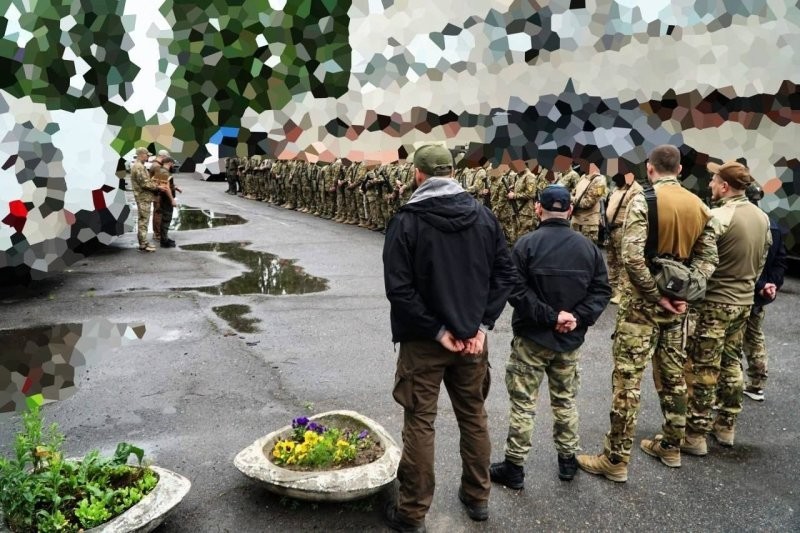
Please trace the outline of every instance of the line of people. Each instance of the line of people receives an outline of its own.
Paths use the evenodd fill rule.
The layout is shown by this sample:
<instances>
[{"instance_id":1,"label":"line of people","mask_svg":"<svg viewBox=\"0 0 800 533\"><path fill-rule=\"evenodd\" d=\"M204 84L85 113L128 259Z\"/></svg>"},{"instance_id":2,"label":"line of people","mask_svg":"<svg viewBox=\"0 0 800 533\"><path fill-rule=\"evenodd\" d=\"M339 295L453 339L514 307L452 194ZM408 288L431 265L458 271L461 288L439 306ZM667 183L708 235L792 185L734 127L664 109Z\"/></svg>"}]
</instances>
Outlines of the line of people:
<instances>
[{"instance_id":1,"label":"line of people","mask_svg":"<svg viewBox=\"0 0 800 533\"><path fill-rule=\"evenodd\" d=\"M669 467L681 467L681 453L705 457L709 452L707 436L712 435L722 446L733 446L744 390L741 362L748 322L756 329L763 318L763 306L773 300L782 282L784 264L780 236L765 214L744 195L754 180L743 163L709 164L713 210L680 184L680 153L675 146L663 145L653 149L646 164L648 183L640 190L620 184L619 204L625 204L625 215L615 217L619 258L625 273L615 325L610 423L601 454L579 455L577 396L579 351L587 332L613 297L605 265L598 247L570 227L581 197L560 184L547 185L533 207L539 226L518 239L510 254L502 225L454 179L454 163L449 150L429 144L414 153L414 193L389 224L383 253L386 293L391 305L392 339L400 343L393 397L404 408L403 451L398 471L398 496L385 507L385 524L396 531L423 531L435 484L433 462L434 428L440 384L447 388L459 426L462 475L458 496L471 520L487 520L491 481L515 489L524 488L524 464L530 449L539 385L547 374L559 478L571 481L579 468L618 483L627 480L641 398L640 385L646 365L653 360L655 384L664 418L662 432L639 442L639 449ZM485 400L490 384L487 337L507 301L513 306L513 340L504 378L511 406L503 459L491 464Z\"/></svg>"}]
</instances>

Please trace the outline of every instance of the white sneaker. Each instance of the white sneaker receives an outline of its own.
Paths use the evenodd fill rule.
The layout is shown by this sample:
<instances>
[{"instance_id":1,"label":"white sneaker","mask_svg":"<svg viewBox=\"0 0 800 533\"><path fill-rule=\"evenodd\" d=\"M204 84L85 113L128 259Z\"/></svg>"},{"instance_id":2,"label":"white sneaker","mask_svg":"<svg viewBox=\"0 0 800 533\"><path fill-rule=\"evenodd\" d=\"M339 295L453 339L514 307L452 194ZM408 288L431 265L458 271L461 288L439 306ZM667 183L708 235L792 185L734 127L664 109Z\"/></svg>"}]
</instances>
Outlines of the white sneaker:
<instances>
[{"instance_id":1,"label":"white sneaker","mask_svg":"<svg viewBox=\"0 0 800 533\"><path fill-rule=\"evenodd\" d=\"M752 387L747 387L743 392L746 396L755 401L765 401L765 396L763 390L758 388Z\"/></svg>"}]
</instances>

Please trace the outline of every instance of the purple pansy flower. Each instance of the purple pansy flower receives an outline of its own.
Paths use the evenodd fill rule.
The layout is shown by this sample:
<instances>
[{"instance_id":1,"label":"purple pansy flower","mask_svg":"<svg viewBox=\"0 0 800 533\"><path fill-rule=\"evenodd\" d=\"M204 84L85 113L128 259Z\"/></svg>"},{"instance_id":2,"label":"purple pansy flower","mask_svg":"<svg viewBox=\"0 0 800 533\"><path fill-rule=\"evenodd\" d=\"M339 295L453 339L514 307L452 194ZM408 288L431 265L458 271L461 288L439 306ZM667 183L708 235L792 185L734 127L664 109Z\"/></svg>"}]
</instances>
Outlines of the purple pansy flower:
<instances>
[{"instance_id":1,"label":"purple pansy flower","mask_svg":"<svg viewBox=\"0 0 800 533\"><path fill-rule=\"evenodd\" d=\"M317 433L321 435L322 434L326 431L326 428L322 425L318 424L315 422L310 422L307 427L307 430L316 432Z\"/></svg>"},{"instance_id":2,"label":"purple pansy flower","mask_svg":"<svg viewBox=\"0 0 800 533\"><path fill-rule=\"evenodd\" d=\"M362 440L368 436L368 431L365 429L360 432L357 437L358 440Z\"/></svg>"},{"instance_id":3,"label":"purple pansy flower","mask_svg":"<svg viewBox=\"0 0 800 533\"><path fill-rule=\"evenodd\" d=\"M305 427L306 427L309 421L307 417L297 417L292 420L292 428Z\"/></svg>"}]
</instances>

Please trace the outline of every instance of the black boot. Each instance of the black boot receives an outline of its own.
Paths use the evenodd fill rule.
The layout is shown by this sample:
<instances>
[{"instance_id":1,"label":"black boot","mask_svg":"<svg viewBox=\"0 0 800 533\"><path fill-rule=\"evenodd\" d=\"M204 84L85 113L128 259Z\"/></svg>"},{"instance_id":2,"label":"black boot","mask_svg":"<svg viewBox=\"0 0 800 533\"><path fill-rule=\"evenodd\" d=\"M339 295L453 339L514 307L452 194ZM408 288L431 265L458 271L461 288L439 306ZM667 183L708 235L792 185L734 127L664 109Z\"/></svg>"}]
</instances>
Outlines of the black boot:
<instances>
[{"instance_id":1,"label":"black boot","mask_svg":"<svg viewBox=\"0 0 800 533\"><path fill-rule=\"evenodd\" d=\"M576 458L574 454L570 454L569 456L565 457L558 453L558 475L559 479L569 481L573 479L577 471L578 466Z\"/></svg>"},{"instance_id":2,"label":"black boot","mask_svg":"<svg viewBox=\"0 0 800 533\"><path fill-rule=\"evenodd\" d=\"M426 529L424 522L418 525L408 522L402 517L397 514L396 506L394 502L387 502L384 508L384 524L393 531L409 533L425 533Z\"/></svg>"},{"instance_id":3,"label":"black boot","mask_svg":"<svg viewBox=\"0 0 800 533\"><path fill-rule=\"evenodd\" d=\"M519 490L524 488L524 468L511 462L506 459L506 461L490 464L490 477L491 481L498 483L512 489Z\"/></svg>"}]
</instances>

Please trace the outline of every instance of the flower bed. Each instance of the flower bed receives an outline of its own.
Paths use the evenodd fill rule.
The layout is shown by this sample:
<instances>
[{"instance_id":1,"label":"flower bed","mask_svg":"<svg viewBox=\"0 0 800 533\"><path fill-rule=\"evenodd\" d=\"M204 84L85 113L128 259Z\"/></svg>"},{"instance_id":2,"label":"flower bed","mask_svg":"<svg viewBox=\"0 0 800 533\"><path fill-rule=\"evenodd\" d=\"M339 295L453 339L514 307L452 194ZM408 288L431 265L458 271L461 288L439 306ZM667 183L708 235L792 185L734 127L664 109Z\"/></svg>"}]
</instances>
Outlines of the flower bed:
<instances>
[{"instance_id":1,"label":"flower bed","mask_svg":"<svg viewBox=\"0 0 800 533\"><path fill-rule=\"evenodd\" d=\"M244 474L266 483L268 489L276 493L296 498L317 501L346 501L364 497L379 491L395 478L401 450L385 429L371 419L352 411L332 411L308 418L302 432L303 442L309 426L312 422L320 426L342 430L339 437L349 432L351 438L355 437L357 448L359 441L366 441L367 437L376 444L372 448L359 450L353 463L334 463L322 468L288 464L282 465L276 464L275 448L278 443L289 441L301 425L296 418L294 426L286 426L259 439L236 456L235 464ZM368 433L361 439L357 438L365 429Z\"/></svg>"}]
</instances>

